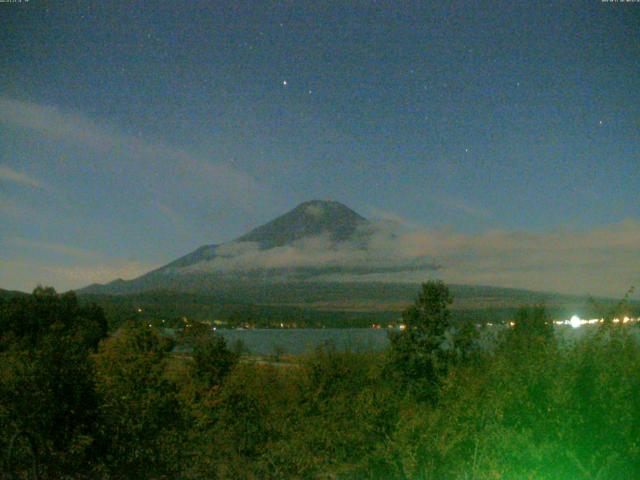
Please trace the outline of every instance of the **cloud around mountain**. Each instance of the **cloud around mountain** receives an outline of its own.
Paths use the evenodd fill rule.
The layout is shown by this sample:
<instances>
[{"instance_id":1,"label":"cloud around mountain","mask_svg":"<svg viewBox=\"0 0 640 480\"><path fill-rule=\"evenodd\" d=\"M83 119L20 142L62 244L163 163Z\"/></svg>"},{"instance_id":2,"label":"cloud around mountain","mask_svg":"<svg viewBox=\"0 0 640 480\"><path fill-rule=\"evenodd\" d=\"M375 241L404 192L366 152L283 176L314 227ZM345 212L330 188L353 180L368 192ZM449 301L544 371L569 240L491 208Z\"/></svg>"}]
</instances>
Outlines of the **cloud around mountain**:
<instances>
[{"instance_id":1,"label":"cloud around mountain","mask_svg":"<svg viewBox=\"0 0 640 480\"><path fill-rule=\"evenodd\" d=\"M590 293L619 295L640 281L640 221L627 220L604 227L582 231L562 229L544 232L493 230L478 234L463 234L445 229L433 230L403 227L394 222L368 222L359 226L350 240L335 242L327 234L301 238L284 245L267 249L261 248L258 242L233 242L215 248L215 257L175 270L175 273L210 273L231 274L239 272L262 271L287 278L293 276L306 279L333 281L370 281L419 282L431 277L439 277L452 283L481 284L573 293Z\"/></svg>"},{"instance_id":2,"label":"cloud around mountain","mask_svg":"<svg viewBox=\"0 0 640 480\"><path fill-rule=\"evenodd\" d=\"M258 242L235 242L217 247L215 251L215 257L180 268L174 269L174 273L224 273L258 271L267 271L277 274L302 276L306 277L320 275L329 271L336 273L365 273L425 270L433 270L438 267L428 258L408 254L393 233L387 230L366 228L362 230L362 236L367 235L367 241L359 240L335 242L328 234L302 238L285 245L263 249Z\"/></svg>"},{"instance_id":3,"label":"cloud around mountain","mask_svg":"<svg viewBox=\"0 0 640 480\"><path fill-rule=\"evenodd\" d=\"M131 281L117 284L118 292L180 287L189 284L189 289L208 288L218 282L257 279L264 281L302 280L306 281L395 282L421 282L431 278L440 278L450 283L486 285L568 293L620 296L632 285L640 285L640 222L631 219L599 228L581 231L564 229L543 232L496 230L475 234L465 234L446 229L427 229L392 220L370 222L339 202L313 201L303 203L291 211L226 244L204 246L162 267Z\"/></svg>"}]
</instances>

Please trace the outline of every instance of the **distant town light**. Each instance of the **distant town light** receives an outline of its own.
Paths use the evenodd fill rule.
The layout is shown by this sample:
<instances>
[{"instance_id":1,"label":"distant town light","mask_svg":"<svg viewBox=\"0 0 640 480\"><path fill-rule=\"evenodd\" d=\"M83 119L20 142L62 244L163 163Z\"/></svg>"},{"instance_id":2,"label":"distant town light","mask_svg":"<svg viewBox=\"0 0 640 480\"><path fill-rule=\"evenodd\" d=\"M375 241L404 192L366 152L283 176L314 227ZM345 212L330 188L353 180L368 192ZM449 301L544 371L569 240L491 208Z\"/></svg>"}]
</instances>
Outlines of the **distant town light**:
<instances>
[{"instance_id":1,"label":"distant town light","mask_svg":"<svg viewBox=\"0 0 640 480\"><path fill-rule=\"evenodd\" d=\"M579 328L582 324L582 322L580 318L576 315L573 315L568 323L574 328Z\"/></svg>"}]
</instances>

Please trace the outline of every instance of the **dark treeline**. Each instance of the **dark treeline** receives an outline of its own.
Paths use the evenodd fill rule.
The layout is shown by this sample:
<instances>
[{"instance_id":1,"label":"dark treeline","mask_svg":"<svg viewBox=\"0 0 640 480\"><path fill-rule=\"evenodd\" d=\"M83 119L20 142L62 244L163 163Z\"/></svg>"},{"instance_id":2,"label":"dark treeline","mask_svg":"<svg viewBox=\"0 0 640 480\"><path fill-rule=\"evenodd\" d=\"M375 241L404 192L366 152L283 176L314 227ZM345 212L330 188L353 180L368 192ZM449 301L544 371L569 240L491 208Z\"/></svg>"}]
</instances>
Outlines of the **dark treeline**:
<instances>
[{"instance_id":1,"label":"dark treeline","mask_svg":"<svg viewBox=\"0 0 640 480\"><path fill-rule=\"evenodd\" d=\"M266 479L270 478L421 479L627 479L640 477L640 395L640 350L633 327L611 321L624 310L624 302L601 314L605 321L570 345L556 338L549 314L542 306L520 308L513 318L514 326L502 330L493 349L479 348L476 323L452 318L450 290L441 282L424 283L414 304L402 314L406 329L392 334L389 350L383 354L340 352L328 345L289 364L251 363L226 347L224 339L202 325L183 330L177 341L193 348L190 356L172 354L174 343L140 320L127 321L108 334L108 320L100 307L79 303L74 293L59 295L50 288L37 288L33 294L0 300L0 446L3 475L7 478Z\"/></svg>"},{"instance_id":2,"label":"dark treeline","mask_svg":"<svg viewBox=\"0 0 640 480\"><path fill-rule=\"evenodd\" d=\"M248 295L244 302L236 297L171 291L152 291L123 295L81 294L78 298L81 304L97 304L104 310L111 332L130 320L156 322L164 320L165 325L173 327L182 326L182 320L210 322L217 319L224 327L280 328L281 324L288 328L367 328L374 324L385 326L397 324L401 319L401 304L409 304L419 286L408 284L353 284L319 283L312 288L307 284L287 283L275 286L270 298L255 295L255 291L269 291L267 286L250 288L242 284L242 291ZM493 287L456 286L450 289L455 299L452 322L501 323L512 320L520 305L545 303L550 316L556 319L567 319L576 314L583 318L592 318L600 314L586 298L575 296L543 294L533 292ZM324 310L312 304L322 298L340 302ZM629 304L629 314L640 316L640 303ZM614 305L610 299L599 299L606 308ZM365 304L371 308L375 303L375 309L367 311Z\"/></svg>"},{"instance_id":3,"label":"dark treeline","mask_svg":"<svg viewBox=\"0 0 640 480\"><path fill-rule=\"evenodd\" d=\"M130 320L136 320L154 322L165 320L167 326L181 326L184 318L198 322L223 321L225 327L232 328L243 326L249 326L257 328L279 328L282 323L289 327L302 328L368 328L373 323L396 323L401 315L394 311L371 312L347 311L324 311L315 309L281 305L263 305L243 303L224 303L206 296L181 293L145 292L147 293L122 296L114 295L82 295L79 299L82 304L95 303L103 309L109 321L109 330L114 330Z\"/></svg>"}]
</instances>

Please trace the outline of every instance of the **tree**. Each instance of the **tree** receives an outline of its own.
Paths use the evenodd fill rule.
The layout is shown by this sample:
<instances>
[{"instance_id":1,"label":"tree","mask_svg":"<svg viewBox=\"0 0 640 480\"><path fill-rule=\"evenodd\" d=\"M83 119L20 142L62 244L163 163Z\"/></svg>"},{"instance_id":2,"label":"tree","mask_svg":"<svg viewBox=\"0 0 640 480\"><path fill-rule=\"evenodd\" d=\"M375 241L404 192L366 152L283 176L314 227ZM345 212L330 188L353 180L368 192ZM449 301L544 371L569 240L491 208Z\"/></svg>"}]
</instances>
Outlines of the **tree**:
<instances>
[{"instance_id":1,"label":"tree","mask_svg":"<svg viewBox=\"0 0 640 480\"><path fill-rule=\"evenodd\" d=\"M43 337L53 332L74 337L82 347L95 351L100 340L107 336L107 321L101 308L94 304L86 305L80 305L74 292L69 292L62 294L57 294L53 288L38 286L31 295L12 298L1 306L0 315L0 345L18 345L22 348L36 348Z\"/></svg>"},{"instance_id":2,"label":"tree","mask_svg":"<svg viewBox=\"0 0 640 480\"><path fill-rule=\"evenodd\" d=\"M397 333L390 333L391 349L391 365L400 376L404 383L421 398L434 400L439 382L445 375L449 364L453 358L454 351L451 345L447 345L446 334L450 326L450 315L449 306L452 302L448 287L441 281L429 281L422 284L422 288L414 304L403 313L404 330Z\"/></svg>"},{"instance_id":3,"label":"tree","mask_svg":"<svg viewBox=\"0 0 640 480\"><path fill-rule=\"evenodd\" d=\"M96 370L96 387L101 399L100 412L101 427L100 436L106 472L108 478L158 478L164 476L175 477L179 469L182 450L183 417L175 385L169 381L165 374L166 365L172 342L160 336L152 329L143 324L130 322L102 344L95 358Z\"/></svg>"},{"instance_id":4,"label":"tree","mask_svg":"<svg viewBox=\"0 0 640 480\"><path fill-rule=\"evenodd\" d=\"M620 320L623 317L627 315L630 309L630 298L633 294L635 290L635 286L631 286L627 291L621 300L620 300L613 305L608 307L599 302L594 298L590 296L588 300L592 308L603 321L599 330L602 331L607 330L615 326L614 319ZM617 322L618 327L624 323Z\"/></svg>"},{"instance_id":5,"label":"tree","mask_svg":"<svg viewBox=\"0 0 640 480\"><path fill-rule=\"evenodd\" d=\"M238 354L230 351L227 347L225 339L220 335L215 334L209 330L194 341L192 371L195 379L202 383L205 388L210 388L220 385L225 376L229 373L238 360Z\"/></svg>"},{"instance_id":6,"label":"tree","mask_svg":"<svg viewBox=\"0 0 640 480\"><path fill-rule=\"evenodd\" d=\"M19 432L28 436L37 450L40 463L40 474L45 477L58 478L67 475L78 475L89 472L95 457L94 432L96 428L98 399L94 388L92 364L89 359L97 344L106 334L106 324L102 311L96 306L80 306L74 293L57 294L53 288L37 287L31 295L13 298L3 303L0 309L0 433L0 450L4 451L10 438Z\"/></svg>"},{"instance_id":7,"label":"tree","mask_svg":"<svg viewBox=\"0 0 640 480\"><path fill-rule=\"evenodd\" d=\"M525 306L520 307L516 313L513 323L513 327L508 331L508 341L516 343L518 347L534 347L540 344L548 344L554 340L554 330L553 323L544 305L538 305L533 307Z\"/></svg>"}]
</instances>

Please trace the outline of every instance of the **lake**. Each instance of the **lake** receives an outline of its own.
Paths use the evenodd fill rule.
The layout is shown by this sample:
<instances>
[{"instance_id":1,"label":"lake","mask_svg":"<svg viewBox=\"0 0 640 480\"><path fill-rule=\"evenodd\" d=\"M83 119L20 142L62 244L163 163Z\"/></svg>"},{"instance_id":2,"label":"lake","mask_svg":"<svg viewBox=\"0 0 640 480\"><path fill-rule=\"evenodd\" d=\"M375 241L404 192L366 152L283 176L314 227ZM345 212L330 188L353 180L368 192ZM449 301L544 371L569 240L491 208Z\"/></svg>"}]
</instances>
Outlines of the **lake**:
<instances>
[{"instance_id":1,"label":"lake","mask_svg":"<svg viewBox=\"0 0 640 480\"><path fill-rule=\"evenodd\" d=\"M387 329L370 329L355 328L351 329L250 329L242 330L220 329L216 333L223 335L230 348L236 341L241 340L253 355L271 355L275 353L298 354L310 352L319 346L329 343L333 344L338 350L367 351L383 351L388 345Z\"/></svg>"},{"instance_id":2,"label":"lake","mask_svg":"<svg viewBox=\"0 0 640 480\"><path fill-rule=\"evenodd\" d=\"M356 328L346 329L331 329L248 329L242 330L220 329L216 332L224 336L228 346L232 347L237 340L241 340L252 355L295 354L309 353L319 346L329 343L333 344L337 350L366 351L381 352L389 345L387 329ZM594 332L596 327L591 325L586 325L576 329L566 325L557 325L555 328L558 339L570 343L578 339L588 332ZM480 338L480 343L484 348L492 344L497 333L504 327L495 326L483 329ZM637 335L639 330L634 329Z\"/></svg>"}]
</instances>

